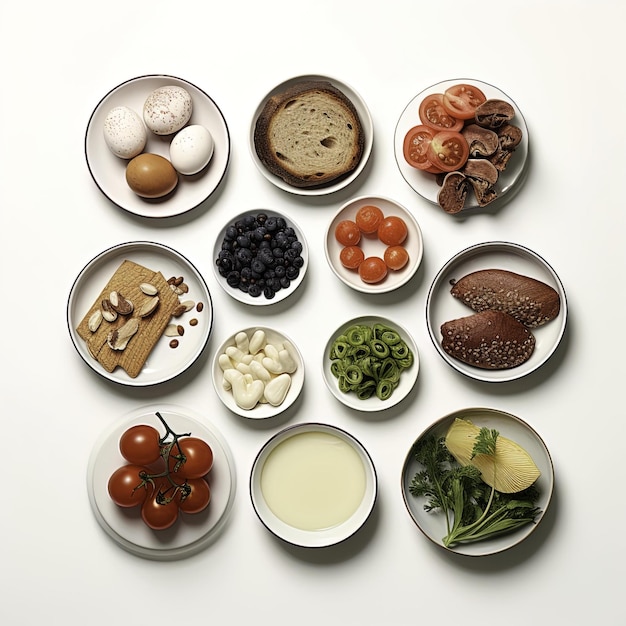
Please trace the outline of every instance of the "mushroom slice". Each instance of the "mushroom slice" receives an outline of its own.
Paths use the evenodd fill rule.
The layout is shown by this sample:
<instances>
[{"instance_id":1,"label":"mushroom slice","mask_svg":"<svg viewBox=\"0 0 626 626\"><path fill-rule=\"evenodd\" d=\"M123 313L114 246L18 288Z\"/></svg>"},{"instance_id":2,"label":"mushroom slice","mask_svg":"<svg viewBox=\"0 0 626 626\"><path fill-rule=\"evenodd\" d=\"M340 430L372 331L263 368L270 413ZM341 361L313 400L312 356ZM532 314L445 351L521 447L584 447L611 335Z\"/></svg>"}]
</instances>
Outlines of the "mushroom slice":
<instances>
[{"instance_id":1,"label":"mushroom slice","mask_svg":"<svg viewBox=\"0 0 626 626\"><path fill-rule=\"evenodd\" d=\"M462 172L472 185L479 206L483 207L495 200L497 196L494 186L498 179L499 174L497 169L488 159L469 159L463 169Z\"/></svg>"},{"instance_id":2,"label":"mushroom slice","mask_svg":"<svg viewBox=\"0 0 626 626\"><path fill-rule=\"evenodd\" d=\"M500 172L504 171L515 149L521 141L523 135L521 130L516 126L510 124L506 124L497 130L499 141L498 149L493 154L489 156L489 159Z\"/></svg>"},{"instance_id":3,"label":"mushroom slice","mask_svg":"<svg viewBox=\"0 0 626 626\"><path fill-rule=\"evenodd\" d=\"M458 171L454 171L447 174L444 179L438 194L438 203L445 212L452 214L457 213L462 210L468 192L469 182L466 176L462 173Z\"/></svg>"},{"instance_id":4,"label":"mushroom slice","mask_svg":"<svg viewBox=\"0 0 626 626\"><path fill-rule=\"evenodd\" d=\"M492 129L497 129L511 121L515 115L515 111L512 105L503 100L497 99L488 99L476 108L475 115L476 123L484 127Z\"/></svg>"},{"instance_id":5,"label":"mushroom slice","mask_svg":"<svg viewBox=\"0 0 626 626\"><path fill-rule=\"evenodd\" d=\"M490 129L482 127L477 124L469 124L462 130L462 134L466 140L469 146L469 152L470 158L485 157L492 155L499 148L499 138L498 133Z\"/></svg>"}]
</instances>

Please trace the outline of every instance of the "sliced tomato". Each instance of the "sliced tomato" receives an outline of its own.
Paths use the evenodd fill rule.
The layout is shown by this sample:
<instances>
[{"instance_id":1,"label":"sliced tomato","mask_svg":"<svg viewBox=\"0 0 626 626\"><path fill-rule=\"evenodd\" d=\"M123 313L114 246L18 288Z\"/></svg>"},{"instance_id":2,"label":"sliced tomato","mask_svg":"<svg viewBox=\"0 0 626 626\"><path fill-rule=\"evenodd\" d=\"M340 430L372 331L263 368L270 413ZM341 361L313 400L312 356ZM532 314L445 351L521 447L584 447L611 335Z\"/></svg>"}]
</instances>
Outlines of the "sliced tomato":
<instances>
[{"instance_id":1,"label":"sliced tomato","mask_svg":"<svg viewBox=\"0 0 626 626\"><path fill-rule=\"evenodd\" d=\"M478 106L486 101L486 96L481 90L473 85L467 84L457 84L447 89L443 95L442 104L447 113L452 116L461 120L472 119Z\"/></svg>"},{"instance_id":2,"label":"sliced tomato","mask_svg":"<svg viewBox=\"0 0 626 626\"><path fill-rule=\"evenodd\" d=\"M443 172L449 172L460 169L466 162L469 156L469 145L461 133L454 131L441 131L436 133L429 145L426 157L434 166L439 168Z\"/></svg>"},{"instance_id":3,"label":"sliced tomato","mask_svg":"<svg viewBox=\"0 0 626 626\"><path fill-rule=\"evenodd\" d=\"M436 93L425 97L422 101L419 108L419 118L423 124L437 130L445 130L460 131L464 124L463 120L451 116L445 108L443 104L444 95L440 93Z\"/></svg>"},{"instance_id":4,"label":"sliced tomato","mask_svg":"<svg viewBox=\"0 0 626 626\"><path fill-rule=\"evenodd\" d=\"M405 159L409 165L421 170L428 171L432 168L432 164L427 156L429 146L437 131L430 127L425 125L419 125L410 129L405 136L403 149Z\"/></svg>"}]
</instances>

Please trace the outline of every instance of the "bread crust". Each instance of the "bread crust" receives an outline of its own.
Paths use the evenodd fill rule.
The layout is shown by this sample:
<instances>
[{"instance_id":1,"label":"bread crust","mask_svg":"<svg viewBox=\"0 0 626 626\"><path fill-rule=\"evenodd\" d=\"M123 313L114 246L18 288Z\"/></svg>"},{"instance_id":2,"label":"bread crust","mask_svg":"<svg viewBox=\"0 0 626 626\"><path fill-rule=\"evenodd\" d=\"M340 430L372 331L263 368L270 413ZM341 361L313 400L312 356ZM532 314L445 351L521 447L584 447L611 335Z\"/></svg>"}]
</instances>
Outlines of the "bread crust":
<instances>
[{"instance_id":1,"label":"bread crust","mask_svg":"<svg viewBox=\"0 0 626 626\"><path fill-rule=\"evenodd\" d=\"M329 82L309 80L297 83L280 93L271 96L265 104L255 124L254 143L256 154L268 171L292 186L300 188L322 187L346 177L357 167L363 155L365 143L364 130L355 106L345 94Z\"/></svg>"}]
</instances>

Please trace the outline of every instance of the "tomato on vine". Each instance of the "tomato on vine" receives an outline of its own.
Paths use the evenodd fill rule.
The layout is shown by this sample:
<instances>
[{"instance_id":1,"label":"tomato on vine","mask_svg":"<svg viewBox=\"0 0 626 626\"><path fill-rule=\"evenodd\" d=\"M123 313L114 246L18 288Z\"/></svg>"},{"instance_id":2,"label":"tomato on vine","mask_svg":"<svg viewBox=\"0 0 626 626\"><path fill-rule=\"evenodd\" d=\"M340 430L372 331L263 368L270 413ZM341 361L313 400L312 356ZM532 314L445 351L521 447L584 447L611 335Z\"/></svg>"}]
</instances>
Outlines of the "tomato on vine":
<instances>
[{"instance_id":1,"label":"tomato on vine","mask_svg":"<svg viewBox=\"0 0 626 626\"><path fill-rule=\"evenodd\" d=\"M160 436L158 430L149 425L139 424L131 427L124 432L120 438L119 445L120 451L123 457L130 463L142 465L149 465L157 461L161 455Z\"/></svg>"}]
</instances>

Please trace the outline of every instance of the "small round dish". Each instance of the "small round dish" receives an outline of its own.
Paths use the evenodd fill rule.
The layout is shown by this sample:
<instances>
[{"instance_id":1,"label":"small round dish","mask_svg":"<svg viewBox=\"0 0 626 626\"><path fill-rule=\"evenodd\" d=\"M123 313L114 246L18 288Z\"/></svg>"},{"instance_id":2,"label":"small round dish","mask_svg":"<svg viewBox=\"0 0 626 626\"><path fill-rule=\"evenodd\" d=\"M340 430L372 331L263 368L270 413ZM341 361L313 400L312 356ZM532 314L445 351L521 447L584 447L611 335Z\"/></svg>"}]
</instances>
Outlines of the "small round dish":
<instances>
[{"instance_id":1,"label":"small round dish","mask_svg":"<svg viewBox=\"0 0 626 626\"><path fill-rule=\"evenodd\" d=\"M87 126L84 145L88 169L94 181L103 194L118 207L136 215L149 218L167 218L188 212L197 207L215 191L225 176L229 164L231 147L228 127L221 111L214 101L200 88L185 80L169 75L145 75L125 81L107 93L98 104L91 115ZM175 190L163 198L155 200L147 200L136 195L126 183L125 174L128 161L114 155L106 145L103 132L104 122L110 110L118 106L126 106L133 110L141 117L144 103L149 94L157 88L170 85L185 88L192 97L192 114L189 124L198 124L207 128L213 137L214 149L210 162L200 173L189 176L179 175L179 181ZM148 139L143 152L157 154L169 159L169 147L172 136L160 137L148 131Z\"/></svg>"},{"instance_id":2,"label":"small round dish","mask_svg":"<svg viewBox=\"0 0 626 626\"><path fill-rule=\"evenodd\" d=\"M450 366L459 372L473 379L486 382L506 382L519 379L533 372L543 365L555 352L564 334L567 320L567 302L564 288L557 274L543 258L533 251L518 244L507 242L495 241L473 245L463 250L450 259L437 274L429 290L426 305L426 318L429 334L437 351ZM521 365L509 369L487 370L466 364L448 355L441 346L441 325L448 321L471 315L474 311L450 294L452 280L458 280L468 273L482 269L500 269L507 270L542 281L555 289L559 295L561 307L557 318L532 330L536 340L535 349L530 359Z\"/></svg>"},{"instance_id":3,"label":"small round dish","mask_svg":"<svg viewBox=\"0 0 626 626\"><path fill-rule=\"evenodd\" d=\"M386 293L395 290L407 283L415 274L421 262L423 255L423 240L420 227L413 215L404 207L396 201L384 197L370 196L363 196L351 200L342 206L333 218L327 230L325 241L325 253L327 261L332 271L343 283L360 292L373 294ZM338 224L345 220L354 221L357 211L362 207L371 205L376 206L381 209L385 217L394 216L400 217L406 224L408 231L407 239L402 244L409 254L409 260L405 266L399 270L388 270L386 277L378 283L366 283L360 277L357 269L347 269L341 262L340 253L344 246L338 242L334 234ZM362 233L359 245L366 257L375 256L382 258L387 247L377 236Z\"/></svg>"},{"instance_id":4,"label":"small round dish","mask_svg":"<svg viewBox=\"0 0 626 626\"><path fill-rule=\"evenodd\" d=\"M362 316L351 320L341 325L331 336L324 349L322 361L322 371L325 383L332 394L343 404L353 409L363 412L376 412L391 408L401 402L412 390L417 380L419 369L419 357L417 345L408 330L398 323L383 317L375 316ZM356 325L363 325L371 327L378 324L392 329L397 332L412 354L413 358L409 367L402 369L397 386L386 400L382 400L375 393L365 399L360 399L354 391L342 391L339 386L339 380L333 373L333 362L330 358L332 347L337 338L345 334L347 330Z\"/></svg>"},{"instance_id":5,"label":"small round dish","mask_svg":"<svg viewBox=\"0 0 626 626\"><path fill-rule=\"evenodd\" d=\"M87 485L89 500L96 519L105 532L121 547L134 555L154 560L168 561L185 558L203 550L214 540L226 523L234 501L236 486L236 477L233 457L228 444L218 429L202 416L196 415L188 409L165 405L142 407L131 412L104 431L96 442L89 459L87 474ZM108 480L115 470L126 463L119 450L119 439L125 430L136 424L148 424L155 427L161 435L165 434L164 427L155 415L158 410L171 429L178 433L189 433L206 441L212 448L214 459L209 478L211 500L206 510L191 517L183 514L170 529L154 532L143 522L138 508L123 509L117 506L108 495Z\"/></svg>"},{"instance_id":6,"label":"small round dish","mask_svg":"<svg viewBox=\"0 0 626 626\"><path fill-rule=\"evenodd\" d=\"M104 378L126 386L141 387L155 385L172 379L184 372L200 357L208 343L213 324L213 310L211 296L204 278L192 263L179 252L162 244L144 241L136 241L117 245L107 249L88 262L74 281L69 294L67 308L67 323L70 337L79 355L92 370ZM176 318L176 324L184 327L186 334L177 338L178 345L174 350L170 345L171 337L161 336L154 346L137 377L132 377L120 366L109 372L91 355L87 343L78 332L78 328L97 298L124 261L138 264L155 272L160 272L165 280L174 277L182 277L189 291L178 298L183 301L188 300L197 303L193 309ZM203 306L198 310L200 302Z\"/></svg>"},{"instance_id":7,"label":"small round dish","mask_svg":"<svg viewBox=\"0 0 626 626\"><path fill-rule=\"evenodd\" d=\"M235 332L223 342L214 355L212 373L214 387L221 401L231 412L250 419L265 419L275 417L290 407L298 398L304 385L305 367L301 352L293 341L285 334L268 327L256 326ZM262 380L264 376L273 379L283 375L282 369L288 370L289 384L284 400L276 405L263 401L256 402L253 407L247 408L248 393L244 392L242 388L235 392L231 381L225 380L225 371L222 360L226 354L228 369L238 366L239 372L250 372L253 379ZM254 366L250 368L250 361L259 359L260 355L269 359L269 372L261 360L262 369L260 374L255 372ZM254 344L257 333L264 334L266 344L278 351L278 359L276 353L265 349L265 343L261 343L258 348L244 345L250 343ZM235 393L243 394L247 400L237 403ZM239 333L246 333L243 342L238 340ZM278 397L282 396L281 383L278 383ZM230 348L242 351L240 356L235 350L228 356ZM263 392L260 384L258 393ZM279 354L286 349L286 355ZM273 394L277 393L274 389Z\"/></svg>"},{"instance_id":8,"label":"small round dish","mask_svg":"<svg viewBox=\"0 0 626 626\"><path fill-rule=\"evenodd\" d=\"M554 470L551 457L542 439L532 427L519 418L505 412L488 408L468 408L457 411L438 420L424 431L412 445L404 461L401 478L401 486L402 494L407 511L417 526L429 540L448 551L458 554L476 557L497 554L518 545L534 531L545 515L552 497L554 486ZM442 540L446 532L445 518L438 512L428 512L424 510L425 498L417 497L410 493L410 485L415 474L424 468L414 457L413 450L417 443L430 436L443 437L456 418L467 419L477 426L497 430L501 436L511 439L527 451L541 472L540 476L536 482L540 495L536 505L541 511L534 523L530 523L510 533L472 543L459 543L446 547Z\"/></svg>"},{"instance_id":9,"label":"small round dish","mask_svg":"<svg viewBox=\"0 0 626 626\"><path fill-rule=\"evenodd\" d=\"M364 169L370 157L373 144L373 123L368 107L362 98L352 87L336 79L321 75L303 75L286 80L269 91L260 102L253 115L250 132L250 151L253 161L263 176L278 188L296 195L309 196L319 196L331 194L344 188L354 181ZM277 94L282 92L298 83L308 81L328 81L346 95L352 102L358 113L365 136L365 144L363 153L359 164L348 176L324 186L312 188L299 188L288 184L282 179L269 172L256 153L254 137L256 122L268 99Z\"/></svg>"},{"instance_id":10,"label":"small round dish","mask_svg":"<svg viewBox=\"0 0 626 626\"><path fill-rule=\"evenodd\" d=\"M397 165L403 177L412 189L425 199L434 204L438 205L438 195L440 187L437 183L435 175L421 171L409 165L404 158L403 146L405 137L409 130L415 126L421 124L418 111L422 100L427 96L434 93L442 93L448 88L460 83L472 84L481 89L487 98L501 99L511 104L515 111L515 117L511 122L522 130L523 137L511 158L504 172L500 173L495 187L498 197L494 202L501 203L507 195L511 196L513 190L517 189L525 177L529 146L528 131L525 120L520 110L513 100L495 86L473 79L455 79L434 84L421 92L411 100L402 113L396 127L394 137L394 148ZM478 208L478 203L473 193L468 193L463 210Z\"/></svg>"},{"instance_id":11,"label":"small round dish","mask_svg":"<svg viewBox=\"0 0 626 626\"><path fill-rule=\"evenodd\" d=\"M213 267L215 276L220 286L232 297L242 303L255 306L268 306L282 301L295 292L304 280L309 265L309 254L308 245L303 231L293 219L285 214L275 210L263 209L256 209L243 212L229 220L217 235L213 251ZM295 249L301 260L289 262L293 265L297 265L299 269L296 277L289 280L288 286L282 286L277 290L271 289L271 298L266 294L263 286L257 295L253 295L248 291L244 291L238 286L229 284L228 272L234 269L238 277L241 275L241 267L235 267L231 258L225 262L218 260L224 253L223 249L232 226L246 220L252 220L261 215L278 220L280 225L283 220L290 237L295 236L300 245ZM263 270L273 270L274 278L280 281L284 274L276 275L274 263L269 264L264 263ZM250 265L249 255L244 261L243 265ZM252 277L259 284L264 285L258 282L259 274ZM251 227L246 225L246 229Z\"/></svg>"},{"instance_id":12,"label":"small round dish","mask_svg":"<svg viewBox=\"0 0 626 626\"><path fill-rule=\"evenodd\" d=\"M356 533L366 522L374 508L378 489L376 469L368 452L358 440L344 430L323 423L304 423L282 429L264 445L254 460L249 483L252 505L261 522L274 535L289 544L307 548L323 548L343 542Z\"/></svg>"}]
</instances>

